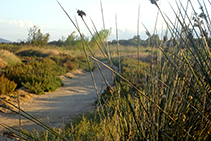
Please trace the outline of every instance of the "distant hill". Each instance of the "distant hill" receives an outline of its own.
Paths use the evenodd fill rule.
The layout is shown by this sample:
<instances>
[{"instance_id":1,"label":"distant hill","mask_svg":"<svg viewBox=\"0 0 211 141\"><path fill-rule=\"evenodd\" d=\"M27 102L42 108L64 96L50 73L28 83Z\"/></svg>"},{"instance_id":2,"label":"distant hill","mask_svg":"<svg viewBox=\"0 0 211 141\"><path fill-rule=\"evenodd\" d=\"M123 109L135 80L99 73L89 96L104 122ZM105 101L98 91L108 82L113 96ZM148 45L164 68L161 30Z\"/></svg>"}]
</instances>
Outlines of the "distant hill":
<instances>
[{"instance_id":1,"label":"distant hill","mask_svg":"<svg viewBox=\"0 0 211 141\"><path fill-rule=\"evenodd\" d=\"M11 41L0 38L0 43L11 43Z\"/></svg>"}]
</instances>

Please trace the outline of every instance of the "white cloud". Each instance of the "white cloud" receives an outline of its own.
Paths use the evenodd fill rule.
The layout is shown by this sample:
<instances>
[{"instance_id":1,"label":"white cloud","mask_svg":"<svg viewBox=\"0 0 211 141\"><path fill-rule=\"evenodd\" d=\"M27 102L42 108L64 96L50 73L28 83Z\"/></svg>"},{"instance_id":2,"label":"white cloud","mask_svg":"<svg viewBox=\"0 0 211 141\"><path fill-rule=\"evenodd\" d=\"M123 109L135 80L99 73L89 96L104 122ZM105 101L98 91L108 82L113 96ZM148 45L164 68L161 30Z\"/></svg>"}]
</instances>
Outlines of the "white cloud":
<instances>
[{"instance_id":1,"label":"white cloud","mask_svg":"<svg viewBox=\"0 0 211 141\"><path fill-rule=\"evenodd\" d=\"M0 38L4 38L12 41L17 41L19 39L26 39L28 34L27 33L29 28L30 28L37 24L29 20L1 20L0 18ZM38 26L41 28L42 32L44 31L44 33L48 32L49 28L50 28L49 26L39 25Z\"/></svg>"},{"instance_id":2,"label":"white cloud","mask_svg":"<svg viewBox=\"0 0 211 141\"><path fill-rule=\"evenodd\" d=\"M31 21L27 20L0 20L0 24L7 24L12 25L12 27L26 28L31 27L34 25L37 25Z\"/></svg>"},{"instance_id":3,"label":"white cloud","mask_svg":"<svg viewBox=\"0 0 211 141\"><path fill-rule=\"evenodd\" d=\"M1 20L0 18L0 23L3 23L7 20Z\"/></svg>"},{"instance_id":4,"label":"white cloud","mask_svg":"<svg viewBox=\"0 0 211 141\"><path fill-rule=\"evenodd\" d=\"M31 27L36 24L31 21L27 20L11 20L13 21L8 21L9 24L17 26L21 28Z\"/></svg>"}]
</instances>

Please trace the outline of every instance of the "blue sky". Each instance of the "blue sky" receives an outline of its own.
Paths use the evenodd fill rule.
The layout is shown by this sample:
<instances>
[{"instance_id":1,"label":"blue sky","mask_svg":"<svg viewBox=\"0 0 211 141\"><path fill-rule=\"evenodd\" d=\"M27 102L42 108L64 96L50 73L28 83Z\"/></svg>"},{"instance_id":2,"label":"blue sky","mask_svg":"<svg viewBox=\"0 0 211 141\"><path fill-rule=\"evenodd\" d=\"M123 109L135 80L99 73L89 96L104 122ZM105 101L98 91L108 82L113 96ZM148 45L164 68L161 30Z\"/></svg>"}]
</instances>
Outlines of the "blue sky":
<instances>
[{"instance_id":1,"label":"blue sky","mask_svg":"<svg viewBox=\"0 0 211 141\"><path fill-rule=\"evenodd\" d=\"M76 31L74 27L62 10L59 6L56 0L0 0L0 6L1 4L0 13L0 38L6 39L12 41L26 40L29 28L37 24L40 28L42 33L50 33L50 41L55 40L61 39L62 36L67 37L71 32ZM127 39L132 37L137 34L137 27L138 7L140 3L140 35L142 39L146 39L145 30L141 23L144 23L151 33L153 33L154 25L156 19L157 11L156 6L151 4L149 0L102 0L103 8L104 9L105 25L107 29L112 28L112 32L108 40L112 40L115 39L115 14L117 14L119 33L119 39ZM100 0L58 0L63 6L71 17L73 20L76 15L81 30L86 36L90 36L88 31L83 23L78 15L77 17L76 9L81 9L85 11L87 15L85 18L85 20L90 27L93 27L90 21L90 16L95 24L98 30L102 29L103 25L102 20L100 4ZM173 19L174 18L173 13L169 5L168 0L159 0L158 3L163 11ZM163 23L165 25L160 15L159 14L158 29L161 29ZM171 0L171 4L175 7L175 3ZM197 3L197 0L192 0L194 4ZM199 8L198 4L196 9L200 9ZM182 0L180 1L186 2L186 0ZM210 6L208 4L208 9Z\"/></svg>"}]
</instances>

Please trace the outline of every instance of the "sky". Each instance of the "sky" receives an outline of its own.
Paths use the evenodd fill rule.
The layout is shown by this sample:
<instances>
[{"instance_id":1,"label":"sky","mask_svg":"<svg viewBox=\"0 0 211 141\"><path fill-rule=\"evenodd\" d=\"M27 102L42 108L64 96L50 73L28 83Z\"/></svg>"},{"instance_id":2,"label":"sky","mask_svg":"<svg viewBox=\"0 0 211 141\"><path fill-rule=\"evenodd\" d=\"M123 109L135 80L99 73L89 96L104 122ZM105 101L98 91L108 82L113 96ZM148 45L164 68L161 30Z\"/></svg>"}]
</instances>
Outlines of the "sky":
<instances>
[{"instance_id":1,"label":"sky","mask_svg":"<svg viewBox=\"0 0 211 141\"><path fill-rule=\"evenodd\" d=\"M76 30L73 25L58 4L56 0L0 0L0 38L1 38L15 42L22 41L26 40L28 36L28 30L35 25L39 26L43 34L48 33L50 34L50 41L62 39L62 37L67 38L72 32ZM103 11L105 24L105 29L112 29L111 35L108 38L108 40L112 40L116 39L115 15L117 15L118 37L120 39L127 39L131 38L137 34L138 8L140 4L140 17L139 32L141 39L146 39L145 30L142 24L143 23L152 35L158 11L157 7L155 5L151 4L150 0L102 0ZM102 15L101 13L100 0L58 0L73 20L75 21L75 17L76 17L80 27L82 33L89 37L91 37L87 29L81 19L77 14L77 9L83 10L86 14L86 18L85 16L84 19L90 28L93 29L93 26L90 19L91 18L95 24L98 30L103 29ZM172 0L159 0L158 3L160 6L162 11L166 13L173 21L175 17L174 14L169 4L170 3L176 10L176 3ZM164 25L163 29L165 29L165 24L162 18L159 14L157 28L160 35L161 33L162 25ZM193 4L198 4L197 3L197 0L192 0ZM187 0L180 0L185 4ZM200 6L196 5L196 9L200 10L199 7ZM210 8L210 4L207 3L207 7Z\"/></svg>"}]
</instances>

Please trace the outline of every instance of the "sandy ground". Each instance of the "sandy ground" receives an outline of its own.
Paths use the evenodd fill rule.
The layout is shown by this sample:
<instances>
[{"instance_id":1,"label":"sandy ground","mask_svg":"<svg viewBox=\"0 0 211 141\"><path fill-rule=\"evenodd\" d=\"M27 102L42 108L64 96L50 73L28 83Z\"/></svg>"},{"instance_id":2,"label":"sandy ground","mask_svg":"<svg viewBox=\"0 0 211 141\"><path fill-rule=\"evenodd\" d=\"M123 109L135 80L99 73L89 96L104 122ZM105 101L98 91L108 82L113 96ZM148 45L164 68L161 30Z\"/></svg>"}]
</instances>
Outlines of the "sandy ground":
<instances>
[{"instance_id":1,"label":"sandy ground","mask_svg":"<svg viewBox=\"0 0 211 141\"><path fill-rule=\"evenodd\" d=\"M82 71L78 70L72 73L66 75L72 77L71 79L63 76L62 77L64 85L63 87L59 87L56 91L47 93L43 95L34 95L33 98L26 102L21 103L21 108L29 113L38 117L52 127L61 127L62 124L66 124L70 122L72 117L76 117L77 115L91 111L96 109L96 105L95 105L94 101L98 99L92 81L90 72ZM8 125L17 128L18 124L18 115L12 113L6 114L0 112L0 122ZM106 85L104 82L101 73L97 67L94 71L95 80L98 88L98 92L102 91L102 86L106 89ZM43 129L37 125L26 119L22 118L21 123L23 129L31 130L36 129L41 130L39 129ZM102 67L103 71L110 84L112 83L111 72L103 66ZM3 132L5 129L0 126L0 141L6 138L1 137Z\"/></svg>"}]
</instances>

